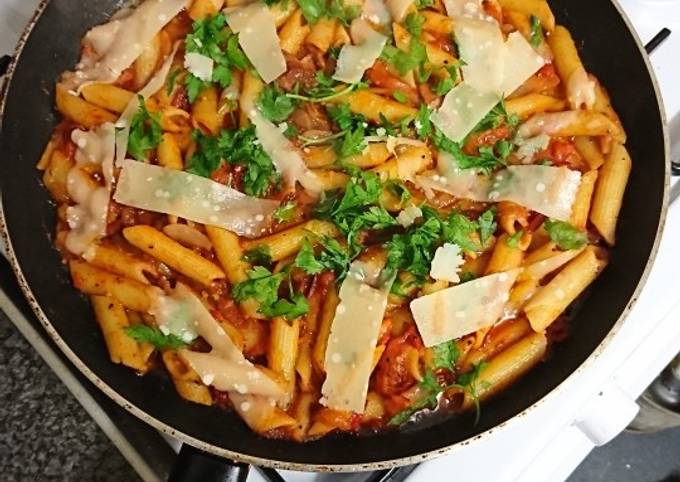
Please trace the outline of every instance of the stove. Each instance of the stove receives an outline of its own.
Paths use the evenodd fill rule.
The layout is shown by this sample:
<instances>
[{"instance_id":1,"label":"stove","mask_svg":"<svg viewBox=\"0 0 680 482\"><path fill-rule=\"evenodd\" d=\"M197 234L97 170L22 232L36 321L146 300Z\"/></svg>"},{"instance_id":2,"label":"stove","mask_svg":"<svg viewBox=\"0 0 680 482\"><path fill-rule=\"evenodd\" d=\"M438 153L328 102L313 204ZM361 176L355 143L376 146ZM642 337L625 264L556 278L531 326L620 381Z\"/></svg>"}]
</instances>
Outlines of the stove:
<instances>
[{"instance_id":1,"label":"stove","mask_svg":"<svg viewBox=\"0 0 680 482\"><path fill-rule=\"evenodd\" d=\"M480 442L455 450L452 454L417 466L360 474L318 474L261 469L251 470L247 482L400 482L408 478L409 482L446 482L455 471L457 479L469 482L505 481L539 482L565 480L594 447L605 444L628 426L640 409L639 397L680 350L680 293L676 288L676 268L680 263L680 252L676 248L680 240L680 207L672 203L654 268L635 307L606 350L577 376L572 377L520 421L515 419ZM47 337L13 283L5 261L0 256L0 307L64 382L144 480L148 482L166 480L180 442L160 435L128 414L95 389L68 363ZM652 50L651 61L658 79L669 123L672 159L680 161L680 70L677 66L677 54L680 50L680 3L674 0L621 0L621 4L641 39ZM1 0L0 5L0 54L10 52L39 0ZM671 192L672 201L680 195L680 185L674 181ZM674 166L674 172L680 175L680 163ZM680 363L672 369L680 375Z\"/></svg>"}]
</instances>

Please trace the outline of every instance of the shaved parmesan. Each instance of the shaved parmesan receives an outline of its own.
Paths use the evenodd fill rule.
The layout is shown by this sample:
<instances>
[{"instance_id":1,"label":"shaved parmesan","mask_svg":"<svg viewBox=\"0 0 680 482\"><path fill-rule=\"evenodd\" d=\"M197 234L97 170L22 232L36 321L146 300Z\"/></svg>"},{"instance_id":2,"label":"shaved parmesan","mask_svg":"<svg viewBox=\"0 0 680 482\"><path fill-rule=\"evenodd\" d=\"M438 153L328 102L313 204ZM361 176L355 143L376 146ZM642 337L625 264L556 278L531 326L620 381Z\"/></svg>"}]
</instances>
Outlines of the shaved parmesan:
<instances>
[{"instance_id":1,"label":"shaved parmesan","mask_svg":"<svg viewBox=\"0 0 680 482\"><path fill-rule=\"evenodd\" d=\"M232 10L227 16L227 22L232 31L239 34L239 43L246 55L265 83L270 83L286 71L286 62L279 41L274 18L268 7L261 1L257 1L249 5Z\"/></svg>"},{"instance_id":2,"label":"shaved parmesan","mask_svg":"<svg viewBox=\"0 0 680 482\"><path fill-rule=\"evenodd\" d=\"M466 61L461 68L463 74L464 84L480 92L487 93L491 92L501 94L504 78L506 57L505 52L503 35L497 23L461 17L456 19L454 26L455 38L460 51L460 57Z\"/></svg>"},{"instance_id":3,"label":"shaved parmesan","mask_svg":"<svg viewBox=\"0 0 680 482\"><path fill-rule=\"evenodd\" d=\"M453 17L460 17L464 16L471 17L479 17L483 15L482 8L482 0L444 0L444 3L448 16Z\"/></svg>"},{"instance_id":4,"label":"shaved parmesan","mask_svg":"<svg viewBox=\"0 0 680 482\"><path fill-rule=\"evenodd\" d=\"M211 58L195 52L185 53L184 67L197 78L204 81L212 81L213 74L214 62Z\"/></svg>"},{"instance_id":5,"label":"shaved parmesan","mask_svg":"<svg viewBox=\"0 0 680 482\"><path fill-rule=\"evenodd\" d=\"M429 347L476 332L478 330L494 325L502 316L504 307L509 298L509 292L521 270L516 269L511 271L499 273L483 277L418 298L412 301L410 305L411 311L425 346Z\"/></svg>"},{"instance_id":6,"label":"shaved parmesan","mask_svg":"<svg viewBox=\"0 0 680 482\"><path fill-rule=\"evenodd\" d=\"M112 123L106 123L91 131L73 130L71 137L77 148L75 154L76 165L67 172L66 188L71 199L75 204L66 208L67 222L70 228L65 239L65 246L71 253L82 255L91 247L96 240L106 235L107 222L111 183L113 174L113 161L115 146L115 129ZM82 167L95 164L101 170L106 184L102 187L92 179Z\"/></svg>"},{"instance_id":7,"label":"shaved parmesan","mask_svg":"<svg viewBox=\"0 0 680 482\"><path fill-rule=\"evenodd\" d=\"M263 149L270 157L276 168L282 175L289 188L294 189L297 181L310 193L320 194L323 189L323 185L316 175L308 168L299 151L285 135L281 129L265 118L258 108L249 103L249 108L247 112L250 120L256 128L256 135L261 144Z\"/></svg>"},{"instance_id":8,"label":"shaved parmesan","mask_svg":"<svg viewBox=\"0 0 680 482\"><path fill-rule=\"evenodd\" d=\"M511 201L550 217L563 221L569 220L580 182L581 174L577 171L573 171L563 166L559 167L536 165L529 165L525 166L511 166L504 170L499 172L494 176L488 196L490 201Z\"/></svg>"},{"instance_id":9,"label":"shaved parmesan","mask_svg":"<svg viewBox=\"0 0 680 482\"><path fill-rule=\"evenodd\" d=\"M385 4L389 12L395 21L401 23L406 16L410 7L414 4L414 0L386 0Z\"/></svg>"},{"instance_id":10,"label":"shaved parmesan","mask_svg":"<svg viewBox=\"0 0 680 482\"><path fill-rule=\"evenodd\" d=\"M274 400L281 400L286 397L283 389L263 372L245 358L242 352L233 342L222 326L215 320L201 300L184 284L178 283L172 295L158 294L153 302L150 312L155 318L160 330L164 333L170 333L181 338L185 342L190 342L200 335L213 349L208 353L198 353L186 349L180 350L180 355L198 374L205 385L211 385L219 390L243 394L247 393L269 397Z\"/></svg>"},{"instance_id":11,"label":"shaved parmesan","mask_svg":"<svg viewBox=\"0 0 680 482\"><path fill-rule=\"evenodd\" d=\"M365 71L372 66L379 57L387 41L387 37L378 33L364 20L360 18L352 21L351 31L353 40L356 45L346 45L342 47L337 62L336 70L332 79L352 84L361 81Z\"/></svg>"},{"instance_id":12,"label":"shaved parmesan","mask_svg":"<svg viewBox=\"0 0 680 482\"><path fill-rule=\"evenodd\" d=\"M390 0L385 1L381 0L365 0L362 7L361 17L372 23L382 26L388 26L392 20L391 10L389 8ZM406 0L412 4L413 0ZM395 18L396 22L401 20ZM403 0L401 0L403 4Z\"/></svg>"},{"instance_id":13,"label":"shaved parmesan","mask_svg":"<svg viewBox=\"0 0 680 482\"><path fill-rule=\"evenodd\" d=\"M459 245L446 243L436 250L431 266L430 275L433 279L446 281L456 283L460 281L458 274L464 262Z\"/></svg>"},{"instance_id":14,"label":"shaved parmesan","mask_svg":"<svg viewBox=\"0 0 680 482\"><path fill-rule=\"evenodd\" d=\"M521 160L530 160L535 153L545 149L549 146L551 138L548 135L543 134L529 138L523 138L519 137L515 140L518 147L516 154Z\"/></svg>"},{"instance_id":15,"label":"shaved parmesan","mask_svg":"<svg viewBox=\"0 0 680 482\"><path fill-rule=\"evenodd\" d=\"M374 354L392 282L385 284L379 289L370 285L371 280L376 278L380 272L367 263L356 261L351 264L349 272L342 285L339 294L340 300L333 320L325 357L326 379L322 388L321 404L330 408L358 413L364 412L369 380L372 368Z\"/></svg>"},{"instance_id":16,"label":"shaved parmesan","mask_svg":"<svg viewBox=\"0 0 680 482\"><path fill-rule=\"evenodd\" d=\"M503 94L508 95L515 91L519 87L545 64L545 59L536 53L521 33L517 32L513 32L508 37L503 50L505 58L504 65L503 80L501 86L501 90Z\"/></svg>"},{"instance_id":17,"label":"shaved parmesan","mask_svg":"<svg viewBox=\"0 0 680 482\"><path fill-rule=\"evenodd\" d=\"M130 101L116 123L116 127L118 131L116 135L116 164L119 168L121 163L125 158L127 151L131 122L139 107L139 97L145 100L158 92L164 85L168 76L177 51L179 47L178 43L159 69L144 87Z\"/></svg>"},{"instance_id":18,"label":"shaved parmesan","mask_svg":"<svg viewBox=\"0 0 680 482\"><path fill-rule=\"evenodd\" d=\"M461 142L499 101L501 97L495 92L483 93L474 89L464 82L455 87L444 97L441 107L431 115L431 122L447 137L456 142Z\"/></svg>"},{"instance_id":19,"label":"shaved parmesan","mask_svg":"<svg viewBox=\"0 0 680 482\"><path fill-rule=\"evenodd\" d=\"M203 353L182 349L179 353L182 358L188 362L192 369L198 373L205 385L210 385L222 391L265 396L275 400L284 396L283 390L277 383L244 359L237 362L209 353Z\"/></svg>"},{"instance_id":20,"label":"shaved parmesan","mask_svg":"<svg viewBox=\"0 0 680 482\"><path fill-rule=\"evenodd\" d=\"M278 206L279 202L251 197L217 182L185 172L125 159L123 163L114 198L118 203L151 211L173 215L204 224L224 228L242 236L253 237L260 236L269 222L269 217Z\"/></svg>"},{"instance_id":21,"label":"shaved parmesan","mask_svg":"<svg viewBox=\"0 0 680 482\"><path fill-rule=\"evenodd\" d=\"M412 225L413 225L415 221L423 216L423 212L419 207L415 206L409 206L400 212L396 219L399 224L405 228L407 228Z\"/></svg>"},{"instance_id":22,"label":"shaved parmesan","mask_svg":"<svg viewBox=\"0 0 680 482\"><path fill-rule=\"evenodd\" d=\"M456 23L456 37L460 45L467 64L463 68L464 82L455 87L445 96L441 106L431 117L433 123L442 133L455 142L461 142L500 100L503 94L510 94L544 65L544 59L537 54L519 33L511 33L506 42L502 44L502 35L496 23L479 20L459 19ZM489 51L484 46L497 51L498 55ZM500 36L501 44L497 43Z\"/></svg>"},{"instance_id":23,"label":"shaved parmesan","mask_svg":"<svg viewBox=\"0 0 680 482\"><path fill-rule=\"evenodd\" d=\"M147 0L131 11L127 16L116 18L108 23L93 28L85 36L83 42L85 47L77 71L68 75L65 84L69 90L78 90L87 83L113 83L141 54L161 29L187 6L188 0Z\"/></svg>"},{"instance_id":24,"label":"shaved parmesan","mask_svg":"<svg viewBox=\"0 0 680 482\"><path fill-rule=\"evenodd\" d=\"M517 136L526 138L536 136L540 134L545 134L551 136L559 136L562 130L577 123L579 118L580 112L576 110L571 111L539 113L534 115L522 124L518 130Z\"/></svg>"},{"instance_id":25,"label":"shaved parmesan","mask_svg":"<svg viewBox=\"0 0 680 482\"><path fill-rule=\"evenodd\" d=\"M579 66L569 77L566 87L568 100L571 108L576 109L584 108L585 109L592 109L596 101L595 82L589 78L583 66Z\"/></svg>"},{"instance_id":26,"label":"shaved parmesan","mask_svg":"<svg viewBox=\"0 0 680 482\"><path fill-rule=\"evenodd\" d=\"M585 248L563 251L544 260L537 261L525 267L519 278L520 281L533 279L538 280L561 267L581 253Z\"/></svg>"}]
</instances>

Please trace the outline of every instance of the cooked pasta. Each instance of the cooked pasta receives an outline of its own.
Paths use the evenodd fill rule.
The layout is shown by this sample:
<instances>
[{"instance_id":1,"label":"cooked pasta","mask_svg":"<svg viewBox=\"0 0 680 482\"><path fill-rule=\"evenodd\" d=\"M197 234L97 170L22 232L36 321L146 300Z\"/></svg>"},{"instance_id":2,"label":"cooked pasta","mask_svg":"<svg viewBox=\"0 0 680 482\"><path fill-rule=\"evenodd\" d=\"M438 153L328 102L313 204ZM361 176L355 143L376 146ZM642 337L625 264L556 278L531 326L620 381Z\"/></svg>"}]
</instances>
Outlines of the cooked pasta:
<instances>
[{"instance_id":1,"label":"cooked pasta","mask_svg":"<svg viewBox=\"0 0 680 482\"><path fill-rule=\"evenodd\" d=\"M454 414L473 409L537 365L557 340L550 325L569 316L574 302L606 266L633 163L625 147L626 132L603 86L586 69L570 31L556 23L547 0L502 0L411 4L387 20L360 14L361 1L323 2L313 11L288 1L145 1L116 28L105 28L84 37L81 62L56 83L56 106L62 118L37 164L46 188L58 205L55 242L69 268L75 288L89 297L109 358L139 373L166 369L180 397L198 404L228 406L253 430L265 436L304 442L337 431L356 433L398 427L426 409ZM126 39L116 32L138 32Z\"/></svg>"}]
</instances>

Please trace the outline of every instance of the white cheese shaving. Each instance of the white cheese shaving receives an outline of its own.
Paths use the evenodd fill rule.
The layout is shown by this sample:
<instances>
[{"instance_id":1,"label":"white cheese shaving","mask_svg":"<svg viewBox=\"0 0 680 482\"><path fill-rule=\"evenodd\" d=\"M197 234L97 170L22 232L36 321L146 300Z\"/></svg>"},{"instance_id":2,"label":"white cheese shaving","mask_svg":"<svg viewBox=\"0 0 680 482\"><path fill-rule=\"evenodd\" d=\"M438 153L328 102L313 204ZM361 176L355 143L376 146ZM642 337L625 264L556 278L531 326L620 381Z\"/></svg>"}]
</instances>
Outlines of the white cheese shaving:
<instances>
[{"instance_id":1,"label":"white cheese shaving","mask_svg":"<svg viewBox=\"0 0 680 482\"><path fill-rule=\"evenodd\" d=\"M288 187L294 190L296 181L300 183L308 192L319 195L323 189L323 185L316 175L308 168L300 152L284 134L282 129L271 122L249 101L244 105L248 106L247 113L250 120L256 128L256 135L263 149L270 157L277 171L281 173Z\"/></svg>"},{"instance_id":2,"label":"white cheese shaving","mask_svg":"<svg viewBox=\"0 0 680 482\"><path fill-rule=\"evenodd\" d=\"M465 84L470 87L480 92L487 93L491 92L501 94L504 77L506 57L503 36L497 22L464 18L457 18L454 24L454 31L457 44L460 50L460 57L466 61L461 68Z\"/></svg>"},{"instance_id":3,"label":"white cheese shaving","mask_svg":"<svg viewBox=\"0 0 680 482\"><path fill-rule=\"evenodd\" d=\"M410 7L414 4L414 0L386 0L385 4L389 12L396 22L402 23L406 16Z\"/></svg>"},{"instance_id":4,"label":"white cheese shaving","mask_svg":"<svg viewBox=\"0 0 680 482\"><path fill-rule=\"evenodd\" d=\"M188 0L147 0L123 17L118 17L107 23L93 28L83 38L84 51L76 72L66 75L65 84L68 89L77 91L86 84L93 83L113 83L141 54L161 29L187 6Z\"/></svg>"},{"instance_id":5,"label":"white cheese shaving","mask_svg":"<svg viewBox=\"0 0 680 482\"><path fill-rule=\"evenodd\" d=\"M158 92L164 86L172 65L175 56L179 47L179 43L177 43L160 68L143 88L130 101L116 123L116 127L118 131L116 135L116 166L120 167L121 162L125 159L127 152L130 131L130 127L132 119L139 109L139 97L145 100Z\"/></svg>"},{"instance_id":6,"label":"white cheese shaving","mask_svg":"<svg viewBox=\"0 0 680 482\"><path fill-rule=\"evenodd\" d=\"M453 18L457 17L478 18L483 17L482 0L444 0L444 4L448 15Z\"/></svg>"},{"instance_id":7,"label":"white cheese shaving","mask_svg":"<svg viewBox=\"0 0 680 482\"><path fill-rule=\"evenodd\" d=\"M596 101L595 82L589 78L583 66L579 66L569 77L566 87L568 100L571 108L575 110L583 108L586 109L592 109Z\"/></svg>"},{"instance_id":8,"label":"white cheese shaving","mask_svg":"<svg viewBox=\"0 0 680 482\"><path fill-rule=\"evenodd\" d=\"M361 17L377 25L384 26L389 25L392 20L391 12L389 8L390 0L385 1L381 0L365 0L362 7ZM396 22L401 20L395 18ZM414 0L406 0L411 2Z\"/></svg>"},{"instance_id":9,"label":"white cheese shaving","mask_svg":"<svg viewBox=\"0 0 680 482\"><path fill-rule=\"evenodd\" d=\"M410 304L411 311L425 346L429 347L464 336L495 324L503 314L504 307L509 298L509 292L521 270L516 269L506 272L498 273L480 278L415 299Z\"/></svg>"},{"instance_id":10,"label":"white cheese shaving","mask_svg":"<svg viewBox=\"0 0 680 482\"><path fill-rule=\"evenodd\" d=\"M458 274L464 262L464 260L461 254L461 249L457 244L446 243L436 250L431 266L430 275L433 279L446 281L454 283L458 283L460 279Z\"/></svg>"},{"instance_id":11,"label":"white cheese shaving","mask_svg":"<svg viewBox=\"0 0 680 482\"><path fill-rule=\"evenodd\" d=\"M195 52L185 53L184 67L197 78L204 81L212 81L213 74L214 62L211 58Z\"/></svg>"},{"instance_id":12,"label":"white cheese shaving","mask_svg":"<svg viewBox=\"0 0 680 482\"><path fill-rule=\"evenodd\" d=\"M115 146L115 129L112 123L106 123L90 131L73 130L71 137L76 146L75 158L76 163L67 174L66 186L68 194L75 204L66 208L66 212L69 229L65 239L65 246L71 253L82 255L100 238L106 235L107 222L111 183L113 174L113 162ZM101 186L88 175L82 168L92 164L97 165L104 177L105 185Z\"/></svg>"},{"instance_id":13,"label":"white cheese shaving","mask_svg":"<svg viewBox=\"0 0 680 482\"><path fill-rule=\"evenodd\" d=\"M337 61L336 70L333 76L333 79L351 84L360 82L366 70L371 67L380 56L387 41L387 37L373 30L369 23L359 17L353 21L351 27L352 38L355 45L346 45L342 47Z\"/></svg>"},{"instance_id":14,"label":"white cheese shaving","mask_svg":"<svg viewBox=\"0 0 680 482\"><path fill-rule=\"evenodd\" d=\"M511 201L552 218L564 221L569 220L580 182L581 172L571 170L563 166L559 167L536 165L527 165L525 166L511 166L495 174L488 196L490 201Z\"/></svg>"},{"instance_id":15,"label":"white cheese shaving","mask_svg":"<svg viewBox=\"0 0 680 482\"><path fill-rule=\"evenodd\" d=\"M379 271L369 264L356 261L351 264L349 272L340 289L339 296L340 300L333 320L325 357L326 379L322 387L321 404L333 409L360 413L364 412L369 380L373 362L373 358L392 282L386 283L379 289L369 285L370 280L377 278Z\"/></svg>"},{"instance_id":16,"label":"white cheese shaving","mask_svg":"<svg viewBox=\"0 0 680 482\"><path fill-rule=\"evenodd\" d=\"M405 228L407 228L414 224L415 221L423 216L423 212L419 207L415 206L408 206L403 210L399 213L396 219L399 224Z\"/></svg>"},{"instance_id":17,"label":"white cheese shaving","mask_svg":"<svg viewBox=\"0 0 680 482\"><path fill-rule=\"evenodd\" d=\"M203 224L221 227L242 236L259 237L267 225L271 214L278 206L278 202L249 196L207 178L180 171L126 159L123 163L114 198L118 203L151 211L173 215Z\"/></svg>"},{"instance_id":18,"label":"white cheese shaving","mask_svg":"<svg viewBox=\"0 0 680 482\"><path fill-rule=\"evenodd\" d=\"M549 135L541 134L537 136L529 138L523 138L519 137L514 141L518 147L515 153L521 160L530 160L535 153L546 149L549 145L551 139Z\"/></svg>"},{"instance_id":19,"label":"white cheese shaving","mask_svg":"<svg viewBox=\"0 0 680 482\"><path fill-rule=\"evenodd\" d=\"M239 43L246 55L265 83L270 83L286 71L286 62L282 51L277 33L274 17L268 7L261 1L257 1L246 6L232 10L227 15L227 22L232 31L239 34Z\"/></svg>"},{"instance_id":20,"label":"white cheese shaving","mask_svg":"<svg viewBox=\"0 0 680 482\"><path fill-rule=\"evenodd\" d=\"M461 142L500 100L503 94L510 94L544 65L544 59L535 53L523 36L517 32L510 34L507 41L498 48L496 35L491 35L492 28L500 35L499 27L490 22L467 20L459 26L457 22L456 32L460 30L465 43L472 52L472 60L465 57L467 65L463 67L464 82L455 87L445 96L441 106L431 117L432 123L436 126L450 139L456 142ZM488 55L485 48L480 51L479 45L488 43L500 52L501 59L492 67L488 62L495 62L496 56ZM472 22L484 26L476 29L463 26ZM497 84L499 71L501 78Z\"/></svg>"}]
</instances>

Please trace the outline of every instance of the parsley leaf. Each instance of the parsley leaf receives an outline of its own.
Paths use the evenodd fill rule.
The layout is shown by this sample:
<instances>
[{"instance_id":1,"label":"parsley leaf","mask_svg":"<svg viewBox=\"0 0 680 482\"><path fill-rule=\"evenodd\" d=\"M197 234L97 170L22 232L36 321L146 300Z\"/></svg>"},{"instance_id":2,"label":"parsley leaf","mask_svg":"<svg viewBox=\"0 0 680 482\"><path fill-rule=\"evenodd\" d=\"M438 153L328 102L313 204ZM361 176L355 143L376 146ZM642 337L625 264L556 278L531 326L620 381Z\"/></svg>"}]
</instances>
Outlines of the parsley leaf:
<instances>
[{"instance_id":1,"label":"parsley leaf","mask_svg":"<svg viewBox=\"0 0 680 482\"><path fill-rule=\"evenodd\" d=\"M497 224L495 221L495 215L496 213L494 207L486 211L479 217L477 221L480 229L480 240L483 247L487 246L487 243L491 237L495 232L497 228Z\"/></svg>"},{"instance_id":2,"label":"parsley leaf","mask_svg":"<svg viewBox=\"0 0 680 482\"><path fill-rule=\"evenodd\" d=\"M399 102L401 103L405 103L408 101L408 97L402 92L398 90L395 90L392 94L393 98Z\"/></svg>"},{"instance_id":3,"label":"parsley leaf","mask_svg":"<svg viewBox=\"0 0 680 482\"><path fill-rule=\"evenodd\" d=\"M280 175L276 170L271 159L265 152L257 139L255 127L251 125L242 129L229 131L223 130L219 137L206 136L201 130L194 130L193 137L199 148L189 160L187 170L192 173L206 177L221 166L224 159L232 165L240 165L245 167L245 173L242 179L243 189L246 194L259 197L265 196L280 183Z\"/></svg>"},{"instance_id":4,"label":"parsley leaf","mask_svg":"<svg viewBox=\"0 0 680 482\"><path fill-rule=\"evenodd\" d=\"M475 422L475 426L479 421L481 410L478 393L478 389L484 385L478 382L482 371L487 367L488 363L486 362L481 362L473 366L473 369L457 377L456 384L467 391L470 395L474 402L476 411Z\"/></svg>"},{"instance_id":5,"label":"parsley leaf","mask_svg":"<svg viewBox=\"0 0 680 482\"><path fill-rule=\"evenodd\" d=\"M294 264L295 266L300 268L308 274L318 274L325 270L325 265L316 259L311 243L307 240L305 240L295 259Z\"/></svg>"},{"instance_id":6,"label":"parsley leaf","mask_svg":"<svg viewBox=\"0 0 680 482\"><path fill-rule=\"evenodd\" d=\"M476 278L475 274L471 272L466 271L461 273L460 273L459 277L460 279L460 283L464 283L472 280Z\"/></svg>"},{"instance_id":7,"label":"parsley leaf","mask_svg":"<svg viewBox=\"0 0 680 482\"><path fill-rule=\"evenodd\" d=\"M258 265L271 266L272 262L271 254L269 248L266 244L263 244L244 252L242 260L254 265Z\"/></svg>"},{"instance_id":8,"label":"parsley leaf","mask_svg":"<svg viewBox=\"0 0 680 482\"><path fill-rule=\"evenodd\" d=\"M188 344L175 335L171 334L166 335L161 332L160 329L142 324L137 324L135 325L131 325L125 328L125 333L134 340L141 343L146 342L161 350L170 349L180 349Z\"/></svg>"},{"instance_id":9,"label":"parsley leaf","mask_svg":"<svg viewBox=\"0 0 680 482\"><path fill-rule=\"evenodd\" d=\"M432 113L432 109L426 105L427 104L422 103L419 108L414 125L415 125L417 135L422 139L426 139L430 137L433 133L433 127L431 122L430 117Z\"/></svg>"},{"instance_id":10,"label":"parsley leaf","mask_svg":"<svg viewBox=\"0 0 680 482\"><path fill-rule=\"evenodd\" d=\"M291 300L280 299L278 294L280 285L289 274L285 272L273 273L264 267L258 266L248 271L248 280L235 284L232 288L232 295L235 301L239 302L253 298L260 304L258 311L268 317L282 316L289 320L299 317L308 311L308 302L301 294L291 294Z\"/></svg>"},{"instance_id":11,"label":"parsley leaf","mask_svg":"<svg viewBox=\"0 0 680 482\"><path fill-rule=\"evenodd\" d=\"M448 341L432 347L433 355L433 368L436 369L441 368L449 370L453 370L454 367L460 356L460 352L455 342L453 341Z\"/></svg>"},{"instance_id":12,"label":"parsley leaf","mask_svg":"<svg viewBox=\"0 0 680 482\"><path fill-rule=\"evenodd\" d=\"M425 18L424 16L414 12L407 15L404 21L404 25L408 32L412 35L418 37L422 34L423 26L425 22Z\"/></svg>"},{"instance_id":13,"label":"parsley leaf","mask_svg":"<svg viewBox=\"0 0 680 482\"><path fill-rule=\"evenodd\" d=\"M157 148L161 140L162 134L162 130L160 124L160 118L158 114L151 114L147 108L143 97L138 95L139 104L139 108L131 120L127 150L137 161L147 161L149 151Z\"/></svg>"},{"instance_id":14,"label":"parsley leaf","mask_svg":"<svg viewBox=\"0 0 680 482\"><path fill-rule=\"evenodd\" d=\"M284 223L290 221L295 215L297 209L297 205L294 201L289 201L288 203L282 204L273 212L272 217L276 222L280 223Z\"/></svg>"},{"instance_id":15,"label":"parsley leaf","mask_svg":"<svg viewBox=\"0 0 680 482\"><path fill-rule=\"evenodd\" d=\"M434 4L434 0L416 0L415 3L416 8L419 10L429 7L433 6Z\"/></svg>"},{"instance_id":16,"label":"parsley leaf","mask_svg":"<svg viewBox=\"0 0 680 482\"><path fill-rule=\"evenodd\" d=\"M511 248L517 248L520 241L524 233L523 229L522 230L517 231L506 239L506 245Z\"/></svg>"},{"instance_id":17,"label":"parsley leaf","mask_svg":"<svg viewBox=\"0 0 680 482\"><path fill-rule=\"evenodd\" d=\"M337 140L334 144L334 148L340 160L344 159L353 155L360 154L367 146L365 139L365 128L361 126L346 131L345 132L342 138Z\"/></svg>"},{"instance_id":18,"label":"parsley leaf","mask_svg":"<svg viewBox=\"0 0 680 482\"><path fill-rule=\"evenodd\" d=\"M446 223L443 224L443 237L445 242L458 245L462 250L475 251L480 248L475 241L473 241L472 235L477 232L478 224L460 213L452 213Z\"/></svg>"},{"instance_id":19,"label":"parsley leaf","mask_svg":"<svg viewBox=\"0 0 680 482\"><path fill-rule=\"evenodd\" d=\"M232 69L245 70L250 64L245 54L240 47L238 41L238 36L226 28L226 16L221 12L211 17L195 21L192 26L192 32L185 39L186 53L198 53L212 59L214 63L212 82L216 82L224 89L232 83ZM189 73L185 81L189 101L193 103L203 89L210 84Z\"/></svg>"},{"instance_id":20,"label":"parsley leaf","mask_svg":"<svg viewBox=\"0 0 680 482\"><path fill-rule=\"evenodd\" d=\"M474 168L486 172L490 172L498 167L506 165L506 160L511 151L512 145L504 140L500 141L494 146L483 146L479 148L479 155L470 155L465 153L460 144L449 139L439 130L435 130L434 134L432 137L434 145L439 149L451 154L456 161L459 168L464 169L470 169Z\"/></svg>"},{"instance_id":21,"label":"parsley leaf","mask_svg":"<svg viewBox=\"0 0 680 482\"><path fill-rule=\"evenodd\" d=\"M281 122L287 119L297 106L297 102L289 97L282 91L272 84L265 87L258 98L257 105L265 117L271 121L276 122Z\"/></svg>"},{"instance_id":22,"label":"parsley leaf","mask_svg":"<svg viewBox=\"0 0 680 482\"><path fill-rule=\"evenodd\" d=\"M307 22L313 24L317 22L322 18L336 18L345 26L349 26L352 20L358 16L360 8L356 5L348 6L341 0L299 0L298 3Z\"/></svg>"},{"instance_id":23,"label":"parsley leaf","mask_svg":"<svg viewBox=\"0 0 680 482\"><path fill-rule=\"evenodd\" d=\"M553 241L563 250L578 249L585 245L587 242L587 234L568 223L551 219L547 219L544 223L544 227Z\"/></svg>"},{"instance_id":24,"label":"parsley leaf","mask_svg":"<svg viewBox=\"0 0 680 482\"><path fill-rule=\"evenodd\" d=\"M425 46L418 38L412 36L409 43L409 47L408 51L404 51L392 45L386 45L380 57L395 67L400 75L404 76L411 70L419 68L428 61L428 58Z\"/></svg>"},{"instance_id":25,"label":"parsley leaf","mask_svg":"<svg viewBox=\"0 0 680 482\"><path fill-rule=\"evenodd\" d=\"M530 39L530 43L533 47L537 47L543 43L544 39L544 34L542 26L538 17L534 15L531 15L530 20L531 30Z\"/></svg>"}]
</instances>

